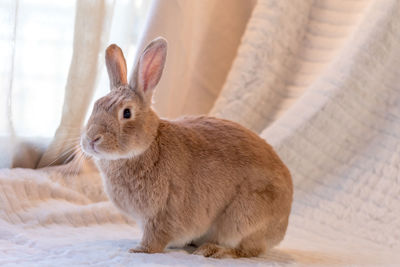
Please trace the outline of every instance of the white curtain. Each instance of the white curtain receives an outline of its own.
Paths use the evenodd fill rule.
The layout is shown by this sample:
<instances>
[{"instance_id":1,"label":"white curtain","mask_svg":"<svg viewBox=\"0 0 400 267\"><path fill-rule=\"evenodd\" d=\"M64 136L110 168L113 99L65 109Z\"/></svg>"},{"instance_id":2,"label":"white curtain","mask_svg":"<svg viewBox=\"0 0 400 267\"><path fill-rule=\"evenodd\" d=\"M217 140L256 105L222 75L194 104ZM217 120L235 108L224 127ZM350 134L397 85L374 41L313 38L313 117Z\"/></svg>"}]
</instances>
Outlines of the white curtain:
<instances>
[{"instance_id":1,"label":"white curtain","mask_svg":"<svg viewBox=\"0 0 400 267\"><path fill-rule=\"evenodd\" d=\"M0 119L0 167L11 166L14 155L21 154L25 155L27 166L34 167L39 158L38 153L49 140L54 131L60 117L64 91L62 86L65 82L70 59L71 48L68 43L72 41L74 14L74 1L65 1L61 3L50 2L46 3L34 1L14 1L2 1L0 7L1 28L0 51L2 61L0 75L1 106ZM35 145L17 145L21 142L28 142L35 139ZM25 147L23 153L17 152L17 147ZM14 159L18 161L23 161L23 157Z\"/></svg>"},{"instance_id":2,"label":"white curtain","mask_svg":"<svg viewBox=\"0 0 400 267\"><path fill-rule=\"evenodd\" d=\"M198 1L176 0L154 0L150 9L145 32L140 41L140 47L143 48L149 41L158 36L163 36L168 40L169 46L165 71L155 93L154 102L154 107L160 115L171 118L191 114L208 114L223 85L236 53L239 44L256 1L252 0L206 0Z\"/></svg>"},{"instance_id":3,"label":"white curtain","mask_svg":"<svg viewBox=\"0 0 400 267\"><path fill-rule=\"evenodd\" d=\"M0 55L3 61L0 74L1 96L0 131L0 167L28 167L32 168L63 163L68 156L78 137L88 109L96 91L96 97L106 93L108 84L104 66L103 52L107 44L115 42L122 46L131 60L136 50L137 41L149 2L141 0L122 1L100 0L71 0L63 1L5 0L0 4L1 23L2 27L0 43L1 44Z\"/></svg>"}]
</instances>

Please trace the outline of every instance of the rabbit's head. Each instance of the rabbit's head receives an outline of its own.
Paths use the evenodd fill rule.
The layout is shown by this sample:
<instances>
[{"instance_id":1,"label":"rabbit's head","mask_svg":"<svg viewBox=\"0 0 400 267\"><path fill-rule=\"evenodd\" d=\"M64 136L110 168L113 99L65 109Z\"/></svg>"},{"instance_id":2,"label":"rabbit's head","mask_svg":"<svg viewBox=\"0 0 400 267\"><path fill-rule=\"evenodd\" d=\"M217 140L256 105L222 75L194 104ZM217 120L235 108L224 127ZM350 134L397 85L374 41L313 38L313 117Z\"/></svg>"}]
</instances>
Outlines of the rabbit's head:
<instances>
[{"instance_id":1,"label":"rabbit's head","mask_svg":"<svg viewBox=\"0 0 400 267\"><path fill-rule=\"evenodd\" d=\"M151 109L151 103L153 90L160 80L166 59L167 43L164 38L157 38L150 43L145 49L139 59L136 67L129 82L127 80L127 70L125 60L122 52L120 48L114 44L109 46L106 51L106 63L109 76L111 89L110 93L95 102L92 113L89 119L84 132L81 138L81 146L86 153L100 159L113 159L128 158L140 154L148 148L156 136L159 120L157 116Z\"/></svg>"}]
</instances>

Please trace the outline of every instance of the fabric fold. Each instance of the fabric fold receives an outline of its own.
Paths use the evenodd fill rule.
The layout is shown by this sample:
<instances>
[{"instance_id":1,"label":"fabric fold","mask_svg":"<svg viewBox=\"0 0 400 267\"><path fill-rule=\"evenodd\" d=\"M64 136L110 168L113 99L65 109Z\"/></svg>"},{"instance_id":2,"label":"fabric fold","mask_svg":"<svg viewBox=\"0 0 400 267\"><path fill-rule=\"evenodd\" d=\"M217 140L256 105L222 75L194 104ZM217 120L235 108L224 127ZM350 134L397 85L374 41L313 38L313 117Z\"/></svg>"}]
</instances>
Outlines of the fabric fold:
<instances>
[{"instance_id":1,"label":"fabric fold","mask_svg":"<svg viewBox=\"0 0 400 267\"><path fill-rule=\"evenodd\" d=\"M196 1L174 0L169 1L155 0L150 10L144 33L139 44L138 54L154 38L162 36L168 40L169 46L165 70L162 78L156 90L154 98L154 107L159 114L164 117L173 118L184 115L191 115L206 114L210 110L222 87L235 55L248 20L251 16L255 1L229 0L216 1L212 0Z\"/></svg>"},{"instance_id":2,"label":"fabric fold","mask_svg":"<svg viewBox=\"0 0 400 267\"><path fill-rule=\"evenodd\" d=\"M375 1L368 7L359 26L330 66L307 90L284 115L263 131L261 136L273 144L293 174L296 189L291 226L294 231L300 228L314 233L315 229L328 228L332 238L339 235L343 236L343 241L364 246L372 246L377 244L388 249L400 248L400 220L394 218L400 210L399 191L399 169L400 163L399 150L400 136L398 132L400 125L400 80L399 76L400 50L400 18L398 14L400 2L395 0ZM334 226L331 221L336 221Z\"/></svg>"}]
</instances>

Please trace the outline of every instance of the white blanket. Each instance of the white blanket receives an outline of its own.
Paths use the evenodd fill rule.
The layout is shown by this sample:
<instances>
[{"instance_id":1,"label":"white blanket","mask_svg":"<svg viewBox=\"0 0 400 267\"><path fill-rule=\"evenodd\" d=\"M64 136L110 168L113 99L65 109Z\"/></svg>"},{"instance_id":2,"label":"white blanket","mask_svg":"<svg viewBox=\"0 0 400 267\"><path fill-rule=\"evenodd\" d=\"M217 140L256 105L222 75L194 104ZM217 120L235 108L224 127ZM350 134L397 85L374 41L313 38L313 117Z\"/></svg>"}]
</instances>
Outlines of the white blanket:
<instances>
[{"instance_id":1,"label":"white blanket","mask_svg":"<svg viewBox=\"0 0 400 267\"><path fill-rule=\"evenodd\" d=\"M229 259L219 260L190 255L190 249L168 249L165 254L146 255L128 253L128 249L137 245L140 240L141 232L134 222L123 216L114 208L103 193L101 179L96 172L87 172L77 175L66 175L56 171L44 171L24 169L2 169L0 175L0 266L68 266L238 266L298 266L350 264L368 264L375 265L400 263L400 258L387 246L381 244L388 241L382 235L380 242L363 238L361 236L363 225L354 225L351 229L343 223L343 219L334 214L326 215L322 204L328 201L315 202L315 195L307 199L297 198L286 239L280 247L259 258L253 259ZM393 230L393 225L384 225L378 222L372 223L372 219L366 219L370 228L385 233ZM335 209L346 210L338 200ZM321 225L320 220L330 219L327 223ZM353 234L346 233L344 229L353 230Z\"/></svg>"},{"instance_id":2,"label":"white blanket","mask_svg":"<svg viewBox=\"0 0 400 267\"><path fill-rule=\"evenodd\" d=\"M306 220L301 214L307 211L295 208L288 235L281 247L258 259L216 260L190 255L190 249L169 249L167 253L154 255L133 254L127 253L128 249L138 244L141 234L134 222L122 216L111 204L103 193L101 180L97 172L88 172L77 175L67 175L54 171L41 171L25 169L10 170L4 169L0 171L0 266L22 265L26 266L81 265L109 266L241 266L257 264L262 265L327 265L341 263L364 263L377 264L383 262L395 263L394 255L375 242L364 243L357 235L347 236L342 235L339 225L335 228L325 225L315 226L311 220ZM316 210L317 205L308 205L308 211ZM329 225L341 224L338 218ZM339 247L336 243L343 243Z\"/></svg>"},{"instance_id":3,"label":"white blanket","mask_svg":"<svg viewBox=\"0 0 400 267\"><path fill-rule=\"evenodd\" d=\"M41 266L67 265L122 266L302 266L353 265L400 266L400 0L363 0L285 1L259 0L249 22L234 64L212 114L237 121L258 132L273 145L292 172L295 185L295 197L287 236L280 246L262 257L254 259L231 259L217 260L194 256L182 249L170 249L167 253L154 255L130 254L126 251L139 242L141 233L135 223L124 217L108 202L102 190L101 180L96 172L87 171L77 175L66 175L55 171L39 171L24 169L0 169L0 266L24 265Z\"/></svg>"}]
</instances>

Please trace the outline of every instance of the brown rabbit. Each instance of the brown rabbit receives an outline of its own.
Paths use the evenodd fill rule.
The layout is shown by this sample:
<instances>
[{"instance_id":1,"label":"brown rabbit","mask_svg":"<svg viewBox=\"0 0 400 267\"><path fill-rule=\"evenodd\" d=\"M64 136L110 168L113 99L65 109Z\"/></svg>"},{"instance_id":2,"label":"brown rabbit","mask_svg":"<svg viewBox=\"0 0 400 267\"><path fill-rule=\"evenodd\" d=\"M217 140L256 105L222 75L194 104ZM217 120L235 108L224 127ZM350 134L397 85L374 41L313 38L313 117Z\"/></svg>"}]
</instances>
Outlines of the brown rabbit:
<instances>
[{"instance_id":1,"label":"brown rabbit","mask_svg":"<svg viewBox=\"0 0 400 267\"><path fill-rule=\"evenodd\" d=\"M110 79L111 90L109 94L97 100L81 140L82 149L94 158L103 178L106 192L113 203L122 211L134 217L141 226L144 232L140 246L129 251L135 253L161 253L168 245L181 246L191 243L200 245L194 253L210 257L249 257L256 256L279 243L285 235L292 202L292 183L289 171L271 147L257 135L236 123L226 120L203 116L183 118L173 121L160 119L151 108L153 90L160 80L166 58L167 44L163 38L157 38L148 45L141 56L128 85L126 64L122 51L117 45L110 45L106 52L106 63Z\"/></svg>"}]
</instances>

